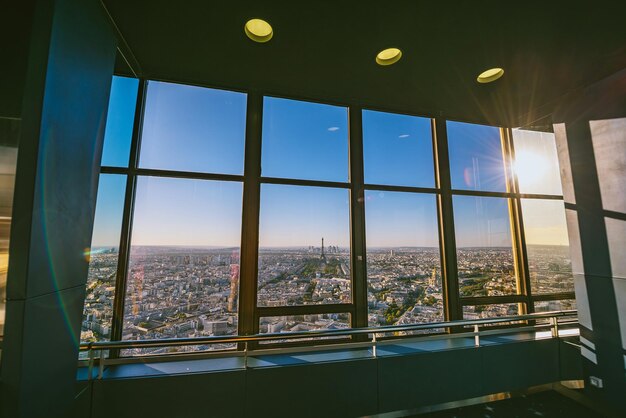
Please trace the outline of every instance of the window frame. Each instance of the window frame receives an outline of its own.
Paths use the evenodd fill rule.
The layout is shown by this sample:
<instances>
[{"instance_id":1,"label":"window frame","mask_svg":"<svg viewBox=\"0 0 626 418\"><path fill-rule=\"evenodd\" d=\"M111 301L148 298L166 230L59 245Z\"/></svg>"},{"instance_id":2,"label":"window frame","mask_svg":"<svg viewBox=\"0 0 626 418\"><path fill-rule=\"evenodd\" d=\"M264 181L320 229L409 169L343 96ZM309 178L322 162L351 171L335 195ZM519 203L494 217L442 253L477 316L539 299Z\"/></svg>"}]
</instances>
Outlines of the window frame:
<instances>
[{"instance_id":1,"label":"window frame","mask_svg":"<svg viewBox=\"0 0 626 418\"><path fill-rule=\"evenodd\" d=\"M445 118L366 106L358 103L334 102L284 96L267 91L234 89L217 86L202 86L247 94L244 157L244 172L240 175L140 168L139 161L148 79L140 77L138 88L128 165L124 167L101 166L100 173L126 175L126 183L110 337L110 341L120 341L122 337L132 226L138 176L168 177L188 179L229 181L240 182L243 186L238 314L238 335L250 335L259 333L260 319L266 317L332 313L349 313L351 320L350 327L368 327L366 235L364 191L391 191L434 195L436 199L444 320L462 320L464 306L518 303L520 314L534 312L534 303L539 302L575 298L574 291L568 292L532 295L521 205L521 199L540 199L563 200L563 195L524 194L519 192L518 180L513 168L515 153L511 128L499 128L503 154L506 187L506 192L494 192L452 189L446 121ZM339 188L349 190L351 281L351 303L292 306L257 306L260 204L262 184L271 184ZM348 181L344 182L267 177L261 174L263 106L265 97L283 98L345 107L348 113ZM453 197L459 195L482 197L502 197L508 200L513 256L518 292L513 295L474 297L461 297L459 291L456 240L455 235ZM420 187L368 184L364 182L363 129L363 110L370 110L421 117L430 119L435 187ZM320 344L319 339L297 343L301 345ZM111 350L110 358L120 357L119 350ZM347 338L323 343L346 342ZM241 343L236 349L244 350Z\"/></svg>"}]
</instances>

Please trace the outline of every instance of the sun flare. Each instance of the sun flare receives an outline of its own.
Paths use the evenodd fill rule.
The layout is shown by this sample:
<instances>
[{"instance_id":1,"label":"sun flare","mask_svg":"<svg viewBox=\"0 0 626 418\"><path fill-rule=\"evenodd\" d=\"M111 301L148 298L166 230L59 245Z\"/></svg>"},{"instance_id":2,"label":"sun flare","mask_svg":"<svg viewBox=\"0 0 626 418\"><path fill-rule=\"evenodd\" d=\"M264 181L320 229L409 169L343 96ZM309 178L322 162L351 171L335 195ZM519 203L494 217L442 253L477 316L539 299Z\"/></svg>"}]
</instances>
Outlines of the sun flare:
<instances>
[{"instance_id":1,"label":"sun flare","mask_svg":"<svg viewBox=\"0 0 626 418\"><path fill-rule=\"evenodd\" d=\"M524 189L525 187L536 185L544 179L550 167L549 161L543 156L537 153L526 151L521 151L515 155L514 171L517 175L520 189Z\"/></svg>"}]
</instances>

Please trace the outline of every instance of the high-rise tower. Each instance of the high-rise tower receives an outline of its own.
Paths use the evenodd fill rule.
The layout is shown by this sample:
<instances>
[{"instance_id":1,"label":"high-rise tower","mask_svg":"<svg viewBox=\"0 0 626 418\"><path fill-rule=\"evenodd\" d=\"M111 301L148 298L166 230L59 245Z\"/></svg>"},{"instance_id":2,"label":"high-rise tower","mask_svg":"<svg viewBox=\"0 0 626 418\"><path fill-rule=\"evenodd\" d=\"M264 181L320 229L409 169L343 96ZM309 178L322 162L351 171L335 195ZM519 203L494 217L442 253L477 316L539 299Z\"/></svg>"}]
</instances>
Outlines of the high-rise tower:
<instances>
[{"instance_id":1,"label":"high-rise tower","mask_svg":"<svg viewBox=\"0 0 626 418\"><path fill-rule=\"evenodd\" d=\"M326 261L325 257L324 248L324 239L322 236L321 253L321 260Z\"/></svg>"}]
</instances>

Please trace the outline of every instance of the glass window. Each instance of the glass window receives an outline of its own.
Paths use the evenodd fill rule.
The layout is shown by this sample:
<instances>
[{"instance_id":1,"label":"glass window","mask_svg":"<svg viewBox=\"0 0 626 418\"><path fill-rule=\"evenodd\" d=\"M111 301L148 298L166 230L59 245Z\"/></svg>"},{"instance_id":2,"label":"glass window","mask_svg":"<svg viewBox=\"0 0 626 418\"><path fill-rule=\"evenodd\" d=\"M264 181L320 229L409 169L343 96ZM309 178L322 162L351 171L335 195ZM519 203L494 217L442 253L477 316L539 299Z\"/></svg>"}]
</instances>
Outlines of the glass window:
<instances>
[{"instance_id":1,"label":"glass window","mask_svg":"<svg viewBox=\"0 0 626 418\"><path fill-rule=\"evenodd\" d=\"M412 116L371 111L363 111L363 142L365 183L372 184L424 187L435 187L431 124L431 119Z\"/></svg>"},{"instance_id":2,"label":"glass window","mask_svg":"<svg viewBox=\"0 0 626 418\"><path fill-rule=\"evenodd\" d=\"M523 222L528 258L528 262L532 293L536 294L543 293L574 292L574 288L564 204L561 200L521 199Z\"/></svg>"},{"instance_id":3,"label":"glass window","mask_svg":"<svg viewBox=\"0 0 626 418\"><path fill-rule=\"evenodd\" d=\"M519 304L491 304L487 305L483 305L463 306L463 318L467 320L476 319L495 317L499 317L519 315Z\"/></svg>"},{"instance_id":4,"label":"glass window","mask_svg":"<svg viewBox=\"0 0 626 418\"><path fill-rule=\"evenodd\" d=\"M262 176L314 180L346 182L348 178L348 108L308 102L266 97L264 101L263 118Z\"/></svg>"},{"instance_id":5,"label":"glass window","mask_svg":"<svg viewBox=\"0 0 626 418\"><path fill-rule=\"evenodd\" d=\"M81 342L89 342L106 340L110 338L117 271L120 238L123 214L126 184L126 175L100 174L91 247L89 254L89 270L86 288L86 295L83 312L83 319L81 333Z\"/></svg>"},{"instance_id":6,"label":"glass window","mask_svg":"<svg viewBox=\"0 0 626 418\"><path fill-rule=\"evenodd\" d=\"M113 76L107 116L101 165L106 166L127 167L129 163L130 152L136 106L139 80L132 78Z\"/></svg>"},{"instance_id":7,"label":"glass window","mask_svg":"<svg viewBox=\"0 0 626 418\"><path fill-rule=\"evenodd\" d=\"M558 311L567 310L576 310L576 299L568 299L566 300L544 301L538 301L534 303L535 312L539 313L542 312Z\"/></svg>"},{"instance_id":8,"label":"glass window","mask_svg":"<svg viewBox=\"0 0 626 418\"><path fill-rule=\"evenodd\" d=\"M267 317L260 318L260 333L277 333L300 332L319 330L324 330L345 329L350 328L350 313L325 313L323 314L311 314L287 316Z\"/></svg>"},{"instance_id":9,"label":"glass window","mask_svg":"<svg viewBox=\"0 0 626 418\"><path fill-rule=\"evenodd\" d=\"M540 132L517 129L512 130L515 150L515 170L518 179L519 189L520 193L539 194L561 195L562 191L555 137L553 133Z\"/></svg>"},{"instance_id":10,"label":"glass window","mask_svg":"<svg viewBox=\"0 0 626 418\"><path fill-rule=\"evenodd\" d=\"M144 339L177 338L207 335L231 335L237 333L237 310L239 283L239 251L241 231L242 183L153 177L138 177L126 295L123 340ZM231 347L219 344L205 347L189 347L184 350L217 349ZM150 349L130 351L126 354L148 354Z\"/></svg>"},{"instance_id":11,"label":"glass window","mask_svg":"<svg viewBox=\"0 0 626 418\"><path fill-rule=\"evenodd\" d=\"M344 189L264 184L261 189L258 285L258 306L273 306L345 303L351 303L349 191Z\"/></svg>"},{"instance_id":12,"label":"glass window","mask_svg":"<svg viewBox=\"0 0 626 418\"><path fill-rule=\"evenodd\" d=\"M463 196L453 196L453 202L459 285L461 297L478 296L495 296L516 293L517 289L512 249L511 231L509 217L508 199L500 198Z\"/></svg>"},{"instance_id":13,"label":"glass window","mask_svg":"<svg viewBox=\"0 0 626 418\"><path fill-rule=\"evenodd\" d=\"M241 175L243 171L246 121L246 95L242 93L154 81L148 83L141 142L140 167L145 168Z\"/></svg>"},{"instance_id":14,"label":"glass window","mask_svg":"<svg viewBox=\"0 0 626 418\"><path fill-rule=\"evenodd\" d=\"M370 326L427 322L443 321L443 306L440 256L435 195L393 192L366 191L366 230L369 322Z\"/></svg>"},{"instance_id":15,"label":"glass window","mask_svg":"<svg viewBox=\"0 0 626 418\"><path fill-rule=\"evenodd\" d=\"M452 189L506 192L505 169L499 128L495 127L447 121L447 129Z\"/></svg>"}]
</instances>

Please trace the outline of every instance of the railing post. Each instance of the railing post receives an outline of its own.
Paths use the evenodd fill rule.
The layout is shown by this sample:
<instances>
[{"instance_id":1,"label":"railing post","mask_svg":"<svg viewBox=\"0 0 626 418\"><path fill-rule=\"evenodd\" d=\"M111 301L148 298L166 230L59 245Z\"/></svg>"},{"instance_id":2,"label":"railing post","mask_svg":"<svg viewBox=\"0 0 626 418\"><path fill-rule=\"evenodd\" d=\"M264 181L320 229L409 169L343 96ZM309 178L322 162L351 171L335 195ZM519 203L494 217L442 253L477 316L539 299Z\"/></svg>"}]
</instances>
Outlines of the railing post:
<instances>
[{"instance_id":1,"label":"railing post","mask_svg":"<svg viewBox=\"0 0 626 418\"><path fill-rule=\"evenodd\" d=\"M376 344L377 342L376 333L373 333L372 342L372 353L374 358L378 357L377 356L377 348Z\"/></svg>"},{"instance_id":2,"label":"railing post","mask_svg":"<svg viewBox=\"0 0 626 418\"><path fill-rule=\"evenodd\" d=\"M92 380L93 367L94 363L94 351L90 344L88 351L88 380Z\"/></svg>"},{"instance_id":3,"label":"railing post","mask_svg":"<svg viewBox=\"0 0 626 418\"><path fill-rule=\"evenodd\" d=\"M247 340L244 344L244 368L247 369L248 367L248 344Z\"/></svg>"},{"instance_id":4,"label":"railing post","mask_svg":"<svg viewBox=\"0 0 626 418\"><path fill-rule=\"evenodd\" d=\"M551 333L553 338L558 338L559 334L558 325L558 318L556 317L551 317L550 320L552 326L551 329Z\"/></svg>"},{"instance_id":5,"label":"railing post","mask_svg":"<svg viewBox=\"0 0 626 418\"><path fill-rule=\"evenodd\" d=\"M475 346L478 347L480 346L480 340L479 329L479 325L477 324L475 325L474 326L474 334L475 334L474 338Z\"/></svg>"},{"instance_id":6,"label":"railing post","mask_svg":"<svg viewBox=\"0 0 626 418\"><path fill-rule=\"evenodd\" d=\"M99 364L98 379L102 379L103 375L104 367L104 356L102 348L100 351L99 349Z\"/></svg>"}]
</instances>

